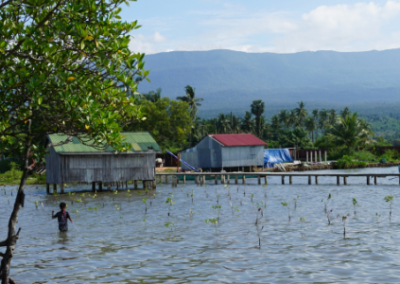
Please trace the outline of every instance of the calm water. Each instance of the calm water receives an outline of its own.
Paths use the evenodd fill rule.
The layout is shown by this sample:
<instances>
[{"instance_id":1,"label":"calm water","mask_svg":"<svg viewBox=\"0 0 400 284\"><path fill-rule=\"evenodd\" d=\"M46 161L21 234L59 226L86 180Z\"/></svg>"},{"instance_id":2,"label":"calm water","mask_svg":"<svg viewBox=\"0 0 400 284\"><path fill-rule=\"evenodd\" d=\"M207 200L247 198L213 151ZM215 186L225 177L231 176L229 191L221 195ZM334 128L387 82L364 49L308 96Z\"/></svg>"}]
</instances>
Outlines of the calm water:
<instances>
[{"instance_id":1,"label":"calm water","mask_svg":"<svg viewBox=\"0 0 400 284\"><path fill-rule=\"evenodd\" d=\"M257 179L247 180L248 185L231 185L228 189L209 180L206 188L189 183L174 189L169 185L158 185L155 197L147 199L148 209L146 214L143 193L131 190L132 198L128 199L126 190L117 193L99 193L95 199L87 193L82 197L79 192L72 196L46 196L44 186L32 186L27 188L26 205L20 214L21 235L12 264L12 276L22 283L261 283L281 283L340 282L353 283L400 282L400 251L399 247L400 225L400 187L397 180L379 179L378 186L366 186L365 178L348 178L348 186L336 186L336 177L320 178L320 186L307 186L307 178L293 178L294 185L280 185L280 178L269 178L269 187L256 186ZM58 210L59 201L67 202L69 211L75 222L67 233L59 233L56 219L51 221L51 210ZM5 229L13 201L10 192L12 187L7 187L7 196L0 192L0 240L6 236ZM396 173L398 168L352 170L351 172L369 172ZM325 203L329 193L333 196L327 208L332 210L330 227L324 212ZM394 196L392 218L389 222L389 204L384 202L383 197L390 194ZM260 219L258 228L255 224L259 205L264 209L264 217ZM346 225L346 238L343 237L342 215L349 215ZM203 220L219 216L217 227ZM288 209L280 204L284 201L289 202L291 221L288 221ZM168 217L169 206L165 201L170 196L174 202ZM356 198L359 204L354 215L352 198ZM258 232L264 226L261 237L261 248L258 247ZM297 209L294 211L294 200L298 196ZM35 208L34 200L39 202L39 208ZM221 210L212 208L219 203ZM84 202L70 202L79 198ZM194 195L192 204L191 196L192 190ZM190 210L194 212L191 219Z\"/></svg>"}]
</instances>

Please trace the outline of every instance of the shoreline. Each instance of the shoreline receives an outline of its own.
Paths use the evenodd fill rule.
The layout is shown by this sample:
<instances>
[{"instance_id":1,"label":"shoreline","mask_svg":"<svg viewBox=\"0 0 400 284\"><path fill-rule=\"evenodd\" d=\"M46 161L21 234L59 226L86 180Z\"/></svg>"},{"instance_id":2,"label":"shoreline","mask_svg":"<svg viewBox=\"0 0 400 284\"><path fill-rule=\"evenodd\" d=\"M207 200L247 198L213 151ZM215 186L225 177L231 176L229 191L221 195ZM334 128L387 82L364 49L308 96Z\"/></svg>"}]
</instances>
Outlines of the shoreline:
<instances>
[{"instance_id":1,"label":"shoreline","mask_svg":"<svg viewBox=\"0 0 400 284\"><path fill-rule=\"evenodd\" d=\"M338 168L335 168L334 164L320 164L308 165L301 163L303 164L288 166L289 167L284 167L287 172L300 171L298 172L308 171L329 170L339 170ZM340 169L340 170L353 169L373 168L392 167L399 166L400 162L389 162L384 164L380 163L369 163L364 167L353 166L345 169ZM264 170L269 170L272 172L281 172L280 168L275 167L273 168L267 168Z\"/></svg>"}]
</instances>

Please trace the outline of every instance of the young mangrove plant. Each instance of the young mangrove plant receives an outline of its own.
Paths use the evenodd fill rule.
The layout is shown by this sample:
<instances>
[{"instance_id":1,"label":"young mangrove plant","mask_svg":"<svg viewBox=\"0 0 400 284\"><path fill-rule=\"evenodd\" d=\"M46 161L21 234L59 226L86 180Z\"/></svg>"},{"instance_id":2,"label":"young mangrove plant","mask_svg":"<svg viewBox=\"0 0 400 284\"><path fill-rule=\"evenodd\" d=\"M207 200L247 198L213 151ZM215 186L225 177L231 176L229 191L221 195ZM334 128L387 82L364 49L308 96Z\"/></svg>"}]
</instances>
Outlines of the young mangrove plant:
<instances>
[{"instance_id":1,"label":"young mangrove plant","mask_svg":"<svg viewBox=\"0 0 400 284\"><path fill-rule=\"evenodd\" d=\"M258 208L257 213L255 224L257 226L260 220L263 216L263 210L260 208L262 207Z\"/></svg>"},{"instance_id":2,"label":"young mangrove plant","mask_svg":"<svg viewBox=\"0 0 400 284\"><path fill-rule=\"evenodd\" d=\"M263 230L264 226L260 227L262 228L260 230L258 226L257 227L257 232L259 243L259 250L261 247L261 234Z\"/></svg>"},{"instance_id":3,"label":"young mangrove plant","mask_svg":"<svg viewBox=\"0 0 400 284\"><path fill-rule=\"evenodd\" d=\"M217 204L219 204L219 202L220 194L219 194L216 196L217 200Z\"/></svg>"},{"instance_id":4,"label":"young mangrove plant","mask_svg":"<svg viewBox=\"0 0 400 284\"><path fill-rule=\"evenodd\" d=\"M115 203L115 207L117 211L120 211L121 207L116 204Z\"/></svg>"},{"instance_id":5,"label":"young mangrove plant","mask_svg":"<svg viewBox=\"0 0 400 284\"><path fill-rule=\"evenodd\" d=\"M342 218L342 222L344 227L344 238L346 233L345 223L347 219L347 216L343 216Z\"/></svg>"},{"instance_id":6,"label":"young mangrove plant","mask_svg":"<svg viewBox=\"0 0 400 284\"><path fill-rule=\"evenodd\" d=\"M330 225L330 214L333 210L332 208L331 210L326 213L326 214L328 221L328 225Z\"/></svg>"},{"instance_id":7,"label":"young mangrove plant","mask_svg":"<svg viewBox=\"0 0 400 284\"><path fill-rule=\"evenodd\" d=\"M253 200L254 194L252 192L251 197L251 202L253 202Z\"/></svg>"},{"instance_id":8,"label":"young mangrove plant","mask_svg":"<svg viewBox=\"0 0 400 284\"><path fill-rule=\"evenodd\" d=\"M170 216L170 212L171 208L172 205L176 203L172 200L173 194L171 193L168 194L171 196L166 198L166 203L169 204L168 209L168 216Z\"/></svg>"},{"instance_id":9,"label":"young mangrove plant","mask_svg":"<svg viewBox=\"0 0 400 284\"><path fill-rule=\"evenodd\" d=\"M389 195L384 197L385 202L389 203L389 210L390 208L389 216L389 220L391 220L392 210L392 204L394 197L393 199L393 195Z\"/></svg>"},{"instance_id":10,"label":"young mangrove plant","mask_svg":"<svg viewBox=\"0 0 400 284\"><path fill-rule=\"evenodd\" d=\"M288 212L288 219L290 222L291 219L289 205L289 203L285 201L280 203L282 204L282 205L287 208Z\"/></svg>"},{"instance_id":11,"label":"young mangrove plant","mask_svg":"<svg viewBox=\"0 0 400 284\"><path fill-rule=\"evenodd\" d=\"M324 212L327 213L328 209L327 208L331 199L331 193L329 193L327 200L325 203ZM323 201L323 200L324 199L320 200Z\"/></svg>"},{"instance_id":12,"label":"young mangrove plant","mask_svg":"<svg viewBox=\"0 0 400 284\"><path fill-rule=\"evenodd\" d=\"M294 203L294 210L298 209L297 208L297 203L299 196L299 195L296 196L298 197L293 199Z\"/></svg>"},{"instance_id":13,"label":"young mangrove plant","mask_svg":"<svg viewBox=\"0 0 400 284\"><path fill-rule=\"evenodd\" d=\"M37 210L39 206L39 205L38 201L34 201L34 203Z\"/></svg>"},{"instance_id":14,"label":"young mangrove plant","mask_svg":"<svg viewBox=\"0 0 400 284\"><path fill-rule=\"evenodd\" d=\"M173 232L174 222L167 222L164 226L168 228L170 228L171 232L172 230Z\"/></svg>"},{"instance_id":15,"label":"young mangrove plant","mask_svg":"<svg viewBox=\"0 0 400 284\"><path fill-rule=\"evenodd\" d=\"M146 197L142 199L143 204L144 202L145 208L145 213L147 213L147 199L149 198Z\"/></svg>"},{"instance_id":16,"label":"young mangrove plant","mask_svg":"<svg viewBox=\"0 0 400 284\"><path fill-rule=\"evenodd\" d=\"M356 215L356 207L358 204L357 200L355 199L357 198L352 198L352 202L354 210L354 215Z\"/></svg>"},{"instance_id":17,"label":"young mangrove plant","mask_svg":"<svg viewBox=\"0 0 400 284\"><path fill-rule=\"evenodd\" d=\"M216 234L218 233L217 230L217 226L219 219L219 217L216 218L212 217L214 218L206 219L205 218L205 222L208 224L212 224L215 228L216 232Z\"/></svg>"},{"instance_id":18,"label":"young mangrove plant","mask_svg":"<svg viewBox=\"0 0 400 284\"><path fill-rule=\"evenodd\" d=\"M217 210L218 218L219 220L220 208L221 210L221 205L214 205L211 207L215 210Z\"/></svg>"}]
</instances>

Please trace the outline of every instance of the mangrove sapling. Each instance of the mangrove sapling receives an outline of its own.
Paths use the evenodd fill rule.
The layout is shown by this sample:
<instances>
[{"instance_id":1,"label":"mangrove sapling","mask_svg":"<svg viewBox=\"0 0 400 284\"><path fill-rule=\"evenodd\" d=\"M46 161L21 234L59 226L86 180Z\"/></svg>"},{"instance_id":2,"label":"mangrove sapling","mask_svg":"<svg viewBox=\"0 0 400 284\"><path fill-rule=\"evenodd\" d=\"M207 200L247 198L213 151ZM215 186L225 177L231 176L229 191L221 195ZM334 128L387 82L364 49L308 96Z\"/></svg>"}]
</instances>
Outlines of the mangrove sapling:
<instances>
[{"instance_id":1,"label":"mangrove sapling","mask_svg":"<svg viewBox=\"0 0 400 284\"><path fill-rule=\"evenodd\" d=\"M219 199L220 195L219 194L216 196L217 200L217 204L219 204Z\"/></svg>"},{"instance_id":2,"label":"mangrove sapling","mask_svg":"<svg viewBox=\"0 0 400 284\"><path fill-rule=\"evenodd\" d=\"M218 234L217 228L218 220L219 222L219 217L216 218L212 217L214 218L207 219L204 221L208 224L211 223L209 224L213 224L214 228L215 226L216 234Z\"/></svg>"},{"instance_id":3,"label":"mangrove sapling","mask_svg":"<svg viewBox=\"0 0 400 284\"><path fill-rule=\"evenodd\" d=\"M391 220L392 210L392 204L394 197L393 199L393 195L389 195L384 197L385 202L389 203L389 210L390 208L389 216L389 220Z\"/></svg>"},{"instance_id":4,"label":"mangrove sapling","mask_svg":"<svg viewBox=\"0 0 400 284\"><path fill-rule=\"evenodd\" d=\"M289 202L288 204L285 200L284 202L281 202L282 205L287 208L288 212L288 219L290 222L291 219L289 206Z\"/></svg>"},{"instance_id":5,"label":"mangrove sapling","mask_svg":"<svg viewBox=\"0 0 400 284\"><path fill-rule=\"evenodd\" d=\"M39 205L38 201L34 201L34 203L37 210Z\"/></svg>"},{"instance_id":6,"label":"mangrove sapling","mask_svg":"<svg viewBox=\"0 0 400 284\"><path fill-rule=\"evenodd\" d=\"M298 209L297 208L297 201L299 197L299 194L296 199L295 197L293 200L294 202L294 210Z\"/></svg>"},{"instance_id":7,"label":"mangrove sapling","mask_svg":"<svg viewBox=\"0 0 400 284\"><path fill-rule=\"evenodd\" d=\"M352 202L354 209L354 215L356 215L356 207L358 204L357 200L355 199L357 198L352 198Z\"/></svg>"},{"instance_id":8,"label":"mangrove sapling","mask_svg":"<svg viewBox=\"0 0 400 284\"><path fill-rule=\"evenodd\" d=\"M262 228L260 230L258 226L257 227L257 232L259 243L259 250L261 247L261 234L263 230L264 226L260 227Z\"/></svg>"},{"instance_id":9,"label":"mangrove sapling","mask_svg":"<svg viewBox=\"0 0 400 284\"><path fill-rule=\"evenodd\" d=\"M330 213L334 210L332 209L326 213L328 221L328 225L330 225Z\"/></svg>"},{"instance_id":10,"label":"mangrove sapling","mask_svg":"<svg viewBox=\"0 0 400 284\"><path fill-rule=\"evenodd\" d=\"M327 208L329 203L331 199L331 193L329 193L327 200L325 203L324 212L327 213ZM323 202L323 199L322 200Z\"/></svg>"},{"instance_id":11,"label":"mangrove sapling","mask_svg":"<svg viewBox=\"0 0 400 284\"><path fill-rule=\"evenodd\" d=\"M257 213L255 224L257 226L260 220L263 216L263 212L261 208L262 207L258 208Z\"/></svg>"},{"instance_id":12,"label":"mangrove sapling","mask_svg":"<svg viewBox=\"0 0 400 284\"><path fill-rule=\"evenodd\" d=\"M172 200L173 194L171 193L168 194L171 196L166 198L166 203L169 204L168 209L168 216L170 216L170 212L171 208L172 205L176 203Z\"/></svg>"},{"instance_id":13,"label":"mangrove sapling","mask_svg":"<svg viewBox=\"0 0 400 284\"><path fill-rule=\"evenodd\" d=\"M251 202L253 202L253 200L254 194L252 192L251 197Z\"/></svg>"},{"instance_id":14,"label":"mangrove sapling","mask_svg":"<svg viewBox=\"0 0 400 284\"><path fill-rule=\"evenodd\" d=\"M220 212L221 206L222 205L214 205L211 207L215 210L217 210L218 218L219 219Z\"/></svg>"},{"instance_id":15,"label":"mangrove sapling","mask_svg":"<svg viewBox=\"0 0 400 284\"><path fill-rule=\"evenodd\" d=\"M344 238L346 233L345 223L347 219L347 216L343 216L342 218L342 222L344 227Z\"/></svg>"},{"instance_id":16,"label":"mangrove sapling","mask_svg":"<svg viewBox=\"0 0 400 284\"><path fill-rule=\"evenodd\" d=\"M147 213L147 199L149 198L146 197L142 199L143 204L144 202L145 208L145 213Z\"/></svg>"},{"instance_id":17,"label":"mangrove sapling","mask_svg":"<svg viewBox=\"0 0 400 284\"><path fill-rule=\"evenodd\" d=\"M172 230L173 232L174 222L167 222L164 226L168 228L170 228L171 232Z\"/></svg>"}]
</instances>

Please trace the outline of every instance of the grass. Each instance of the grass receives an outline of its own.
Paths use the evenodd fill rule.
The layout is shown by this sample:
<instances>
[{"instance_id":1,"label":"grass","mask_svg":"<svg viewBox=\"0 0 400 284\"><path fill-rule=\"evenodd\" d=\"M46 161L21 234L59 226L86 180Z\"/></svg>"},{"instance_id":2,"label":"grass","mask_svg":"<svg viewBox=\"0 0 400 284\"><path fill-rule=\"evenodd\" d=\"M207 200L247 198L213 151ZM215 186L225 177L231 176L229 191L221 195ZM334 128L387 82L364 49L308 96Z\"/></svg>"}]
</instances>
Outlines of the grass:
<instances>
[{"instance_id":1,"label":"grass","mask_svg":"<svg viewBox=\"0 0 400 284\"><path fill-rule=\"evenodd\" d=\"M11 169L8 171L4 173L0 174L0 185L19 185L21 180L22 175L22 171L19 169L19 165L11 161L10 165ZM28 185L35 184L45 184L46 182L46 175L41 175L35 174L29 177L28 178L27 183Z\"/></svg>"}]
</instances>

